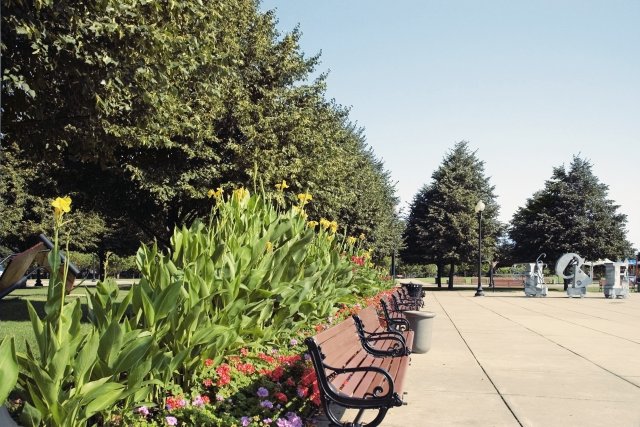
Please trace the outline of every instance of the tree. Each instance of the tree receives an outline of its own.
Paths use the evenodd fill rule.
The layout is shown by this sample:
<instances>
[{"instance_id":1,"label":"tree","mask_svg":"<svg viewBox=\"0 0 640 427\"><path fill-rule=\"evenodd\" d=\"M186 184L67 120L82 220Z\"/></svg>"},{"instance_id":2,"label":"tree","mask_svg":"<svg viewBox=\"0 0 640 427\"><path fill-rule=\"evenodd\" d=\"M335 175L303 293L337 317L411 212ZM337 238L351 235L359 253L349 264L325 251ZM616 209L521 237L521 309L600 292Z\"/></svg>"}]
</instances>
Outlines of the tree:
<instances>
[{"instance_id":1,"label":"tree","mask_svg":"<svg viewBox=\"0 0 640 427\"><path fill-rule=\"evenodd\" d=\"M349 121L347 109L325 99L326 75L310 80L319 56L306 57L300 50L298 28L285 35L278 34L274 12L260 12L257 0L158 2L115 0L80 2L72 0L29 2L9 0L3 4L2 25L4 154L13 167L1 170L13 178L8 185L23 189L13 217L1 223L0 237L12 233L10 224L41 223L42 213L29 210L29 200L43 201L65 193L74 199L74 211L105 226L83 241L98 237L97 251L128 255L139 242L155 239L166 246L173 228L205 215L209 210L208 189L263 183L266 190L286 178L294 191L313 193L315 214L339 221L350 232L362 232L387 251L393 239L386 230L394 215L395 195L387 172L366 145L361 131Z\"/></svg>"},{"instance_id":2,"label":"tree","mask_svg":"<svg viewBox=\"0 0 640 427\"><path fill-rule=\"evenodd\" d=\"M432 175L432 182L421 189L412 202L404 236L406 248L402 253L403 261L413 262L436 263L438 271L438 286L444 273L444 266L449 265L449 288L453 288L453 278L456 265L465 262L473 263L477 254L478 228L479 222L474 211L475 204L481 199L487 207L483 213L482 238L483 259L488 260L494 257L496 237L500 234L501 224L496 220L499 208L495 200L494 189L484 175L484 163L476 157L476 152L471 152L465 140L456 144L452 150L446 155L441 165Z\"/></svg>"},{"instance_id":3,"label":"tree","mask_svg":"<svg viewBox=\"0 0 640 427\"><path fill-rule=\"evenodd\" d=\"M540 253L546 253L546 260L556 260L564 253L573 252L589 260L596 260L602 258L619 259L632 256L633 250L630 243L626 238L626 215L617 212L620 206L607 198L608 186L604 184L593 174L591 162L575 155L568 168L561 166L554 168L550 179L545 182L544 188L527 200L525 206L518 209L512 219L509 231L510 238L513 242L512 257L522 261L535 259Z\"/></svg>"}]
</instances>

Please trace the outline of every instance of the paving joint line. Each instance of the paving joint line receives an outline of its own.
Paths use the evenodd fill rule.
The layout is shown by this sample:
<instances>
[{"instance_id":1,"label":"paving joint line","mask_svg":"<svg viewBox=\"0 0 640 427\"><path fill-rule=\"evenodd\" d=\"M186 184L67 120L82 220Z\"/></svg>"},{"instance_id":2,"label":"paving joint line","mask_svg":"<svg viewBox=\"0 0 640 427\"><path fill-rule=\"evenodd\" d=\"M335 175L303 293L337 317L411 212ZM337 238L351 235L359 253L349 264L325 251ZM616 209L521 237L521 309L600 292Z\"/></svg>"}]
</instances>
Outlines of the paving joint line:
<instances>
[{"instance_id":1,"label":"paving joint line","mask_svg":"<svg viewBox=\"0 0 640 427\"><path fill-rule=\"evenodd\" d=\"M613 333L594 328L594 327L584 325L573 321L567 320L557 316L540 311L535 310L529 307L525 307L514 303L510 301L500 301L529 311L530 312L546 316L560 321L566 323L596 332L604 334L623 340L627 341L634 344L640 344L640 342L635 340L617 335ZM582 312L568 309L569 311L604 320L609 320L609 319L597 316L592 316L587 313ZM554 306L547 303L542 302L541 304L551 308L555 308Z\"/></svg>"},{"instance_id":2,"label":"paving joint line","mask_svg":"<svg viewBox=\"0 0 640 427\"><path fill-rule=\"evenodd\" d=\"M473 351L455 323L445 308L434 294L434 297L440 306L444 313L451 323L470 352L474 359L489 381L494 389L514 418L520 427L524 427L522 423L514 411L496 385L491 377L482 364L481 364L476 355Z\"/></svg>"},{"instance_id":3,"label":"paving joint line","mask_svg":"<svg viewBox=\"0 0 640 427\"><path fill-rule=\"evenodd\" d=\"M493 313L545 339L563 349L577 356L610 374L640 389L640 385L637 384L610 370L602 366L579 353L528 327L516 321L474 301L474 303L488 311ZM591 330L601 333L606 333L595 329ZM526 308L510 303L510 305L514 305L520 308ZM509 303L504 301L500 301L504 303ZM532 310L531 311L536 312Z\"/></svg>"}]
</instances>

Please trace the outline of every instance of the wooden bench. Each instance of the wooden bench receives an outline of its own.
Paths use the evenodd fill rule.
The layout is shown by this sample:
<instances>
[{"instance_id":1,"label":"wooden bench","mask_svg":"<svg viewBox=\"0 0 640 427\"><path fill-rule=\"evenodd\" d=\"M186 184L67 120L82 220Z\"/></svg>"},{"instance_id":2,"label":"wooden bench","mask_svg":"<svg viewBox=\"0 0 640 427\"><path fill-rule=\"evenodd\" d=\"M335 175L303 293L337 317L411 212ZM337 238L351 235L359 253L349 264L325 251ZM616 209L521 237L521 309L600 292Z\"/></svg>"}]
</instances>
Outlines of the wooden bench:
<instances>
[{"instance_id":1,"label":"wooden bench","mask_svg":"<svg viewBox=\"0 0 640 427\"><path fill-rule=\"evenodd\" d=\"M371 421L366 422L366 426L379 426L390 408L402 405L403 384L409 361L408 349L412 338L412 333L404 335L394 331L390 332L381 327L376 313L374 321L371 311L363 311L364 319L356 315L316 335L305 340L315 370L323 408L332 425L347 427L358 427L364 425L361 421L365 411L373 412ZM359 410L352 421L341 421L337 412L345 408ZM375 331L359 337L356 327L358 321L369 326L376 327ZM363 347L363 340L368 343Z\"/></svg>"},{"instance_id":2,"label":"wooden bench","mask_svg":"<svg viewBox=\"0 0 640 427\"><path fill-rule=\"evenodd\" d=\"M493 280L493 284L495 287L520 288L524 288L524 282L522 278L510 277L496 277L494 276Z\"/></svg>"},{"instance_id":3,"label":"wooden bench","mask_svg":"<svg viewBox=\"0 0 640 427\"><path fill-rule=\"evenodd\" d=\"M389 328L401 331L409 330L410 326L408 321L405 316L401 312L395 311L391 311L389 303L383 298L380 301L381 308L384 319Z\"/></svg>"},{"instance_id":4,"label":"wooden bench","mask_svg":"<svg viewBox=\"0 0 640 427\"><path fill-rule=\"evenodd\" d=\"M352 315L356 329L361 344L368 353L374 356L381 357L396 357L409 355L413 338L413 332L407 328L401 331L394 328L385 321L383 325L375 307L368 306L357 314Z\"/></svg>"}]
</instances>

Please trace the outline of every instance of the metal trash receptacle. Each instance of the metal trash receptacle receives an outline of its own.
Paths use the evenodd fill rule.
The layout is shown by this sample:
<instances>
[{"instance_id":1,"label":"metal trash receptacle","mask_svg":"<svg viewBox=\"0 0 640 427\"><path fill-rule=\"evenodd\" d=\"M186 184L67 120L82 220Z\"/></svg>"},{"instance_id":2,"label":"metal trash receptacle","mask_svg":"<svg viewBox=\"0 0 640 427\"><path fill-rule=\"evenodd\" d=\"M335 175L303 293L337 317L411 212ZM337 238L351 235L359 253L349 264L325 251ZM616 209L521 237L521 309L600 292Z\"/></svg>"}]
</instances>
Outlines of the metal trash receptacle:
<instances>
[{"instance_id":1,"label":"metal trash receptacle","mask_svg":"<svg viewBox=\"0 0 640 427\"><path fill-rule=\"evenodd\" d=\"M414 336L412 348L411 347L412 353L417 353L419 354L428 352L430 350L431 346L433 327L433 322L436 315L434 312L409 310L403 312L407 319L410 325L410 329L414 331Z\"/></svg>"}]
</instances>

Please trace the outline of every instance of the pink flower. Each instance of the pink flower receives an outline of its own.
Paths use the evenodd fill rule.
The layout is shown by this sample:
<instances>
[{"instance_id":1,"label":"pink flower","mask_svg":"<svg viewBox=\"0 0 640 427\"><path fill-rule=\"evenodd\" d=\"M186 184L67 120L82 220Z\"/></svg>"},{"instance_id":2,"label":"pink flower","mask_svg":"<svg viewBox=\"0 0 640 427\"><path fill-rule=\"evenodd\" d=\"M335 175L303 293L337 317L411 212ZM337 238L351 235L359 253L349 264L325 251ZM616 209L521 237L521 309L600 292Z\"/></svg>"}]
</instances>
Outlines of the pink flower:
<instances>
[{"instance_id":1,"label":"pink flower","mask_svg":"<svg viewBox=\"0 0 640 427\"><path fill-rule=\"evenodd\" d=\"M176 426L178 425L178 421L176 417L171 416L167 416L165 419L167 424L170 426Z\"/></svg>"},{"instance_id":2,"label":"pink flower","mask_svg":"<svg viewBox=\"0 0 640 427\"><path fill-rule=\"evenodd\" d=\"M197 395L193 400L192 405L197 407L201 407L204 406L205 403L202 397L203 396Z\"/></svg>"},{"instance_id":3,"label":"pink flower","mask_svg":"<svg viewBox=\"0 0 640 427\"><path fill-rule=\"evenodd\" d=\"M138 414L139 414L145 417L149 415L150 412L146 406L142 406L137 409Z\"/></svg>"}]
</instances>

